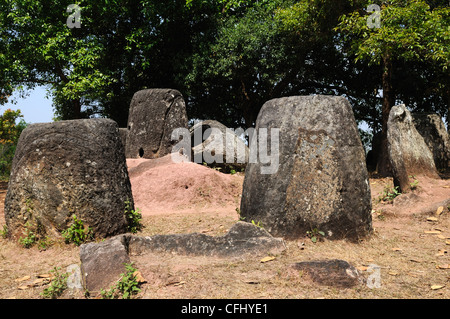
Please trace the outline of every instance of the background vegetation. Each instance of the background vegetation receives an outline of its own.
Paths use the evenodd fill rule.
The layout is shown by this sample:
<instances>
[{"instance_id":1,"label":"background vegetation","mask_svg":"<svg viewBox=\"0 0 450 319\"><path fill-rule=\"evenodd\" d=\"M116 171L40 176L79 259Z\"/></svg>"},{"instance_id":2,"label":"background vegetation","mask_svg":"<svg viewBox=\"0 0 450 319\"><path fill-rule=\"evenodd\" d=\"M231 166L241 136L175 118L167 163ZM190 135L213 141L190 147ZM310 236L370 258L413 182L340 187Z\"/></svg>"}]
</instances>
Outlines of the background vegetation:
<instances>
[{"instance_id":1,"label":"background vegetation","mask_svg":"<svg viewBox=\"0 0 450 319\"><path fill-rule=\"evenodd\" d=\"M0 181L4 181L9 179L10 170L16 147L18 139L22 131L26 126L26 124L22 118L21 111L14 111L7 109L0 117Z\"/></svg>"},{"instance_id":2,"label":"background vegetation","mask_svg":"<svg viewBox=\"0 0 450 319\"><path fill-rule=\"evenodd\" d=\"M6 102L13 91L45 85L53 97L53 106L58 119L70 119L100 116L112 118L122 127L126 127L129 104L134 93L143 88L164 87L179 89L186 99L189 119L215 119L230 127L253 127L260 108L267 100L281 96L315 94L344 95L352 103L357 121L367 123L366 141L385 154L387 113L394 104L405 103L413 111L436 112L449 122L450 90L449 86L450 36L450 11L447 0L403 0L381 1L346 0L268 0L250 1L228 0L110 0L88 1L63 0L49 1L25 0L1 0L0 5L0 103ZM81 6L81 28L68 28L66 23L69 13L65 10L71 2ZM367 22L373 13L367 10L369 4L378 4L380 9L380 27L371 28ZM386 164L381 156L380 172Z\"/></svg>"}]
</instances>

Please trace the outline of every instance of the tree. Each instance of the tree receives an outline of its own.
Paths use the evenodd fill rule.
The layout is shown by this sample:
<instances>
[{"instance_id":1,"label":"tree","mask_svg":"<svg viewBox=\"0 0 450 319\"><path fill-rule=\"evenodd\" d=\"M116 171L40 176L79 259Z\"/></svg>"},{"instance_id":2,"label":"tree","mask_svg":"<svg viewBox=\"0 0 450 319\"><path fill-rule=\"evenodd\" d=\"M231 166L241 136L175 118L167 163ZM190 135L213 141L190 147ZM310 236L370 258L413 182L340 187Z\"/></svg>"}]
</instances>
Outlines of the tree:
<instances>
[{"instance_id":1,"label":"tree","mask_svg":"<svg viewBox=\"0 0 450 319\"><path fill-rule=\"evenodd\" d=\"M0 116L0 180L7 179L9 178L12 162L14 155L17 143L21 133L26 126L26 123L21 118L23 117L20 110L15 111L8 109ZM21 119L20 121L17 120Z\"/></svg>"},{"instance_id":2,"label":"tree","mask_svg":"<svg viewBox=\"0 0 450 319\"><path fill-rule=\"evenodd\" d=\"M450 9L446 6L431 8L424 0L394 0L380 6L380 25L371 29L367 14L359 10L341 17L341 22L337 30L343 33L346 41L351 42L351 48L356 56L356 60L366 61L370 64L377 64L382 66L382 89L383 93L382 112L381 150L378 164L378 172L382 175L387 176L391 174L387 150L387 123L390 110L396 102L396 97L393 78L393 72L399 63L431 63L439 66L443 71L448 70L450 59L449 43L450 39Z\"/></svg>"},{"instance_id":3,"label":"tree","mask_svg":"<svg viewBox=\"0 0 450 319\"><path fill-rule=\"evenodd\" d=\"M192 38L208 30L211 25L210 13L218 9L210 4L192 4L188 10L184 0L167 1L161 0L107 0L93 1L81 0L76 2L80 9L81 28L69 28L66 23L70 15L75 12L66 10L73 0L42 1L32 0L5 0L0 3L0 93L2 104L12 92L21 88L31 89L38 85L46 85L53 97L53 105L58 119L70 119L100 116L112 118L122 127L126 126L130 101L134 93L139 90L152 87L169 87L182 90L184 74L189 70L188 58L192 53Z\"/></svg>"},{"instance_id":4,"label":"tree","mask_svg":"<svg viewBox=\"0 0 450 319\"><path fill-rule=\"evenodd\" d=\"M70 1L39 1L25 0L19 1L7 0L0 3L0 45L4 51L6 67L1 70L3 78L8 80L11 88L23 87L32 88L37 85L48 85L55 98L55 108L63 118L80 118L83 104L87 105L97 97L98 92L114 80L96 67L102 50L102 43L94 36L90 36L81 29L75 28L71 29L65 24L69 15L66 11ZM83 17L84 24L89 21L89 17Z\"/></svg>"},{"instance_id":5,"label":"tree","mask_svg":"<svg viewBox=\"0 0 450 319\"><path fill-rule=\"evenodd\" d=\"M286 95L333 94L346 95L358 106L364 105L366 101L377 97L373 94L373 81L361 81L363 73L353 65L349 65L332 30L338 23L339 16L343 13L352 11L353 7L348 1L321 1L315 0L293 1L279 1L222 1L226 8L219 17L217 30L207 42L199 42L192 59L192 70L186 78L186 88L189 98L191 115L200 118L211 118L222 121L225 125L249 127L254 125L261 106L268 100ZM372 74L374 67L360 65L364 70Z\"/></svg>"}]
</instances>

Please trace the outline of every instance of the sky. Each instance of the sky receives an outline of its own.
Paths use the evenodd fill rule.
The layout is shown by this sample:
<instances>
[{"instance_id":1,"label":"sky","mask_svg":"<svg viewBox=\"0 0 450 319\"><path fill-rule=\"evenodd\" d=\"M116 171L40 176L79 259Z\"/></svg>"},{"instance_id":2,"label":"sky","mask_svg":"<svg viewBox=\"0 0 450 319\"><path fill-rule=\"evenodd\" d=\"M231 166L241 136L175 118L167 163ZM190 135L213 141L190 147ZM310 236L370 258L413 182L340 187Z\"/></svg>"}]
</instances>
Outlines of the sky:
<instances>
[{"instance_id":1,"label":"sky","mask_svg":"<svg viewBox=\"0 0 450 319\"><path fill-rule=\"evenodd\" d=\"M3 114L4 110L9 109L15 110L20 109L24 117L25 122L30 124L35 123L52 122L54 117L52 103L51 99L46 98L46 87L36 87L35 89L29 92L29 96L22 98L19 97L20 94L14 93L10 100L14 99L18 102L16 104L8 103L4 105L0 105L0 114Z\"/></svg>"}]
</instances>

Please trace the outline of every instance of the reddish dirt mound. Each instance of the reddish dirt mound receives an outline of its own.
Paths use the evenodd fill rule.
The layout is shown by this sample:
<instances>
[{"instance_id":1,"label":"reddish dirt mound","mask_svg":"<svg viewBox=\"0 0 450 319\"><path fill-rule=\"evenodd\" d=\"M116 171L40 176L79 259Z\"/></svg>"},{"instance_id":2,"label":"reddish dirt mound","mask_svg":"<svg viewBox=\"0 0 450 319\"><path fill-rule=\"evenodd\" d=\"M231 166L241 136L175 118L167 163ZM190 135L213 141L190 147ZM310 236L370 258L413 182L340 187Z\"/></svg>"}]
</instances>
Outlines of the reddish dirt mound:
<instances>
[{"instance_id":1,"label":"reddish dirt mound","mask_svg":"<svg viewBox=\"0 0 450 319\"><path fill-rule=\"evenodd\" d=\"M236 210L239 206L243 180L244 176L237 174L233 175L225 174L205 166L190 162L180 163L174 163L169 155L158 159L126 159L136 208L139 208L143 215L166 214L184 212L196 212L200 209L208 208L219 213L236 214Z\"/></svg>"},{"instance_id":2,"label":"reddish dirt mound","mask_svg":"<svg viewBox=\"0 0 450 319\"><path fill-rule=\"evenodd\" d=\"M392 178L376 179L371 180L372 195L374 205L373 209L383 211L388 214L392 214L398 216L427 215L435 213L438 207L443 206L445 211L448 211L447 206L450 205L450 179L434 179L423 176L417 176L415 180L417 181L416 189L411 192L399 195L390 202L383 202L378 199L383 196L385 188L392 189L393 185Z\"/></svg>"}]
</instances>

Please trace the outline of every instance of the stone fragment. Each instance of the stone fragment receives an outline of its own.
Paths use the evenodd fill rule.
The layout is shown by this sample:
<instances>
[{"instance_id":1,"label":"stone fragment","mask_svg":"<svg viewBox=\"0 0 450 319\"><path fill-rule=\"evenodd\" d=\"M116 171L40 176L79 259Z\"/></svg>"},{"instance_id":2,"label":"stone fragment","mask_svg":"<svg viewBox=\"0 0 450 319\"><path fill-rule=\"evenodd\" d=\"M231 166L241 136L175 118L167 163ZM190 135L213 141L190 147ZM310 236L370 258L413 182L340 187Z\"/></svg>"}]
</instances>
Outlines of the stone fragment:
<instances>
[{"instance_id":1,"label":"stone fragment","mask_svg":"<svg viewBox=\"0 0 450 319\"><path fill-rule=\"evenodd\" d=\"M118 126L114 121L107 119L88 119L84 120L62 121L51 123L30 124L21 134L13 162L11 174L5 202L5 218L8 229L13 237L17 239L24 236L27 229L37 234L57 238L61 237L60 233L72 223L74 214L87 227L91 227L96 237L102 238L126 232L127 222L124 214L126 201L130 201L131 207L134 208L132 193L126 163L123 146L120 140Z\"/></svg>"},{"instance_id":2,"label":"stone fragment","mask_svg":"<svg viewBox=\"0 0 450 319\"><path fill-rule=\"evenodd\" d=\"M394 185L399 187L401 192L405 193L410 191L413 178L417 178L421 175L433 178L439 179L432 152L430 150L422 137L416 129L411 114L404 104L392 107L389 115L387 135L389 156L391 164L394 181Z\"/></svg>"},{"instance_id":3,"label":"stone fragment","mask_svg":"<svg viewBox=\"0 0 450 319\"><path fill-rule=\"evenodd\" d=\"M347 261L336 259L331 260L322 260L301 262L293 264L293 268L301 271L313 281L319 284L329 286L340 288L350 288L364 283L364 280L359 273L358 270L351 265Z\"/></svg>"},{"instance_id":4,"label":"stone fragment","mask_svg":"<svg viewBox=\"0 0 450 319\"><path fill-rule=\"evenodd\" d=\"M162 157L172 152L172 148L176 141L171 140L173 130L177 128L188 128L188 122L185 103L183 97L179 91L171 89L149 89L136 92L133 97L130 106L128 122L128 132L126 144L126 158L144 158L149 159Z\"/></svg>"},{"instance_id":5,"label":"stone fragment","mask_svg":"<svg viewBox=\"0 0 450 319\"><path fill-rule=\"evenodd\" d=\"M304 237L308 231L316 230L323 231L329 239L347 238L356 240L369 234L372 230L371 209L371 196L368 175L365 163L365 155L351 107L346 98L327 96L295 96L271 100L264 104L257 118L256 132L264 128L268 130L279 128L279 168L274 174L263 174L261 169L266 165L260 162L247 164L241 203L241 217L248 221L259 223L273 235L288 238Z\"/></svg>"},{"instance_id":6,"label":"stone fragment","mask_svg":"<svg viewBox=\"0 0 450 319\"><path fill-rule=\"evenodd\" d=\"M126 271L125 264L130 264L130 259L126 247L126 239L125 235L119 235L102 242L84 244L80 246L80 251L81 269L83 284L84 288L91 292L98 292L102 289L107 290L120 279L120 275Z\"/></svg>"},{"instance_id":7,"label":"stone fragment","mask_svg":"<svg viewBox=\"0 0 450 319\"><path fill-rule=\"evenodd\" d=\"M83 283L80 266L76 264L72 264L67 267L66 273L68 274L67 283L67 287L70 289L83 289Z\"/></svg>"}]
</instances>

